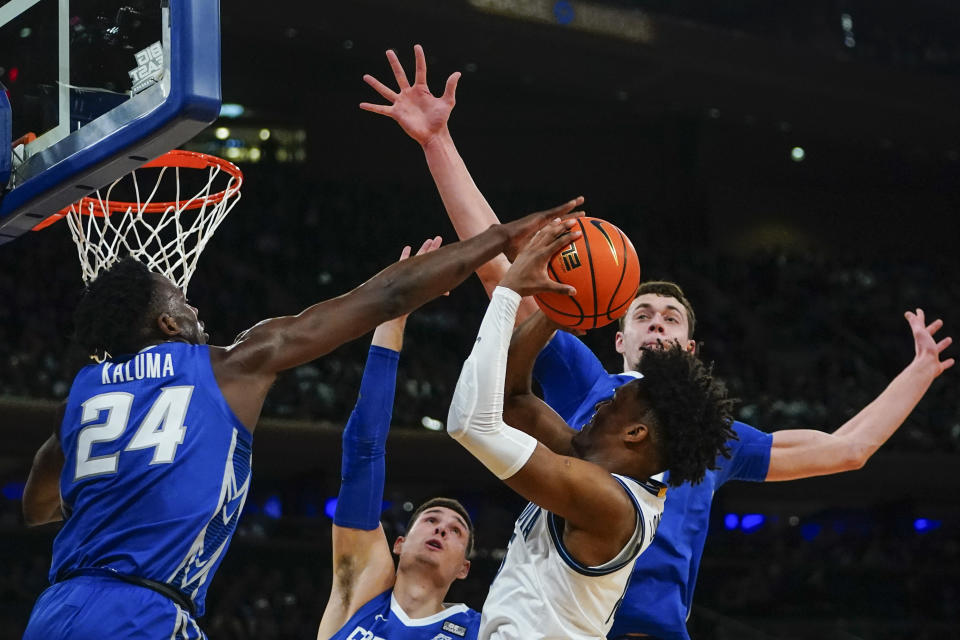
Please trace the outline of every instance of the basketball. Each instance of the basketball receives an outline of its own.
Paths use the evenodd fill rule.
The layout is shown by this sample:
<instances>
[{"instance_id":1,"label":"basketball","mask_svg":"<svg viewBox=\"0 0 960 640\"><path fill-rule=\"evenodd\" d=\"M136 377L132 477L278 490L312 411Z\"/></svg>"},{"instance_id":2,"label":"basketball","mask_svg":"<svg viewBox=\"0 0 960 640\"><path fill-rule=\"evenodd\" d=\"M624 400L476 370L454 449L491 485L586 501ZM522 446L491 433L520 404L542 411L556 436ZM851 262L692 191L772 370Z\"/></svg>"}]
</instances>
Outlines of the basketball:
<instances>
[{"instance_id":1,"label":"basketball","mask_svg":"<svg viewBox=\"0 0 960 640\"><path fill-rule=\"evenodd\" d=\"M553 280L576 287L577 296L570 296L549 292L538 293L535 298L542 311L555 322L566 327L583 330L601 327L621 317L627 310L640 284L640 266L636 252L629 238L616 226L600 218L582 217L577 219L579 226L572 229L581 231L582 237L555 254L548 264L548 273Z\"/></svg>"}]
</instances>

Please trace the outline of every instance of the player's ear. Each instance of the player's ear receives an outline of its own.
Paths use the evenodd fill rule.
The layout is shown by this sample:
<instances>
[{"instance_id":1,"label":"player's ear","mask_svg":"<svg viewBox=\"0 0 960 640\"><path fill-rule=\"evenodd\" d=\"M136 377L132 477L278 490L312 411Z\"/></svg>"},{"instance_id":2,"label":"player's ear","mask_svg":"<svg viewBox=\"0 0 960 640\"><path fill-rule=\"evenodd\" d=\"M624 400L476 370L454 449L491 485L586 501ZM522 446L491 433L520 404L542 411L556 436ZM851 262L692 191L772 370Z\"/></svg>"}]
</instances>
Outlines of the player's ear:
<instances>
[{"instance_id":1,"label":"player's ear","mask_svg":"<svg viewBox=\"0 0 960 640\"><path fill-rule=\"evenodd\" d=\"M405 540L403 536L398 536L393 546L393 553L398 556L402 553L403 543L404 545Z\"/></svg>"},{"instance_id":2,"label":"player's ear","mask_svg":"<svg viewBox=\"0 0 960 640\"><path fill-rule=\"evenodd\" d=\"M630 443L638 443L647 439L649 435L649 429L644 423L635 423L629 426L628 426L624 435L624 441Z\"/></svg>"},{"instance_id":3,"label":"player's ear","mask_svg":"<svg viewBox=\"0 0 960 640\"><path fill-rule=\"evenodd\" d=\"M623 354L625 350L624 343L624 336L623 332L618 330L615 336L615 349L618 353Z\"/></svg>"},{"instance_id":4,"label":"player's ear","mask_svg":"<svg viewBox=\"0 0 960 640\"><path fill-rule=\"evenodd\" d=\"M459 572L457 573L456 578L461 580L467 578L471 565L470 560L465 559L461 567Z\"/></svg>"},{"instance_id":5,"label":"player's ear","mask_svg":"<svg viewBox=\"0 0 960 640\"><path fill-rule=\"evenodd\" d=\"M162 334L169 336L176 336L180 334L181 330L175 318L168 313L164 312L157 319L157 325Z\"/></svg>"},{"instance_id":6,"label":"player's ear","mask_svg":"<svg viewBox=\"0 0 960 640\"><path fill-rule=\"evenodd\" d=\"M697 343L694 339L690 339L686 341L683 347L684 351L691 354L696 354Z\"/></svg>"}]
</instances>

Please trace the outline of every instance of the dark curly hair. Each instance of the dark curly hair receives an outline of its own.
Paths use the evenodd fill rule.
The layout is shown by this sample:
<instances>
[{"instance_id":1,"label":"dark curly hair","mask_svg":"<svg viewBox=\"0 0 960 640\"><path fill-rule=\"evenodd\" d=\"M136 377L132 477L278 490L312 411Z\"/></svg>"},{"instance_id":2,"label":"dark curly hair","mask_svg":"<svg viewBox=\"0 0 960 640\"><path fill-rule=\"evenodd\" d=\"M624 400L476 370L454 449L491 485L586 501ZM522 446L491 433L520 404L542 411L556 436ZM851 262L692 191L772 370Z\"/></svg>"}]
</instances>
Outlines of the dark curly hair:
<instances>
[{"instance_id":1,"label":"dark curly hair","mask_svg":"<svg viewBox=\"0 0 960 640\"><path fill-rule=\"evenodd\" d=\"M465 557L469 558L473 554L475 543L475 529L472 521L465 507L458 501L452 498L440 497L433 497L422 504L413 512L406 528L408 532L419 516L426 510L437 507L441 507L449 509L455 512L463 518L468 528L468 539Z\"/></svg>"},{"instance_id":2,"label":"dark curly hair","mask_svg":"<svg viewBox=\"0 0 960 640\"><path fill-rule=\"evenodd\" d=\"M74 312L74 337L76 342L89 355L98 359L135 352L144 346L150 330L146 322L154 305L155 282L150 271L144 264L132 257L127 256L99 274L94 280L88 283Z\"/></svg>"},{"instance_id":3,"label":"dark curly hair","mask_svg":"<svg viewBox=\"0 0 960 640\"><path fill-rule=\"evenodd\" d=\"M664 297L674 297L685 309L688 322L688 339L693 339L696 322L696 317L692 305L685 295L680 286L675 283L668 281L649 281L641 284L635 296L636 297L647 294L652 294ZM621 331L625 328L626 314L619 318L619 327Z\"/></svg>"},{"instance_id":4,"label":"dark curly hair","mask_svg":"<svg viewBox=\"0 0 960 640\"><path fill-rule=\"evenodd\" d=\"M718 455L730 458L729 440L738 438L732 427L733 399L728 398L725 385L712 377L712 366L707 366L694 355L677 348L647 349L640 361L640 371L644 377L634 385L639 398L654 414L654 434L665 468L669 470L669 486L678 486L686 482L696 484L703 480L706 471L718 468L715 463Z\"/></svg>"}]
</instances>

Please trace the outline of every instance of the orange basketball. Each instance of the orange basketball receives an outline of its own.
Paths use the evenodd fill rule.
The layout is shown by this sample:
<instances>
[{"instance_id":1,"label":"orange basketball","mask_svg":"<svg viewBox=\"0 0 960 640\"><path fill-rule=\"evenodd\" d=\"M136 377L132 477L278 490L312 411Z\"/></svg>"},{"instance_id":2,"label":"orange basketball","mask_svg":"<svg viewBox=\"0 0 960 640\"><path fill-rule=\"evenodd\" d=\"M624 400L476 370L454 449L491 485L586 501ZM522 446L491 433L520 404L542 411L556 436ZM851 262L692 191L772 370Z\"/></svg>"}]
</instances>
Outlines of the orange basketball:
<instances>
[{"instance_id":1,"label":"orange basketball","mask_svg":"<svg viewBox=\"0 0 960 640\"><path fill-rule=\"evenodd\" d=\"M548 292L538 294L534 297L542 311L557 323L567 327L585 330L604 326L625 314L640 284L640 266L636 252L631 242L619 228L605 220L589 217L577 218L579 226L572 229L581 231L583 236L556 253L548 264L548 274L556 281L574 286L578 292L574 297Z\"/></svg>"}]
</instances>

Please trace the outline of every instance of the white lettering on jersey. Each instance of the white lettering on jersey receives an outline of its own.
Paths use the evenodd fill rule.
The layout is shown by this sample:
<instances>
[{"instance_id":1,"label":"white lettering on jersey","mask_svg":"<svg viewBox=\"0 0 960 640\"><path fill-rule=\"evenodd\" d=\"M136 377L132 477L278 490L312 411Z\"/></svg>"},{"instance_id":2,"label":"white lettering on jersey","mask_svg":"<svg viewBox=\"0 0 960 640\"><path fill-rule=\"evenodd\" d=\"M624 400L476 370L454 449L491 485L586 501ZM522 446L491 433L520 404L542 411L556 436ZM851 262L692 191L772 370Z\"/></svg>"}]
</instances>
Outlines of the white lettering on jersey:
<instances>
[{"instance_id":1,"label":"white lettering on jersey","mask_svg":"<svg viewBox=\"0 0 960 640\"><path fill-rule=\"evenodd\" d=\"M377 636L372 632L366 630L360 626L357 626L346 639L349 640L385 640L383 637Z\"/></svg>"},{"instance_id":2,"label":"white lettering on jersey","mask_svg":"<svg viewBox=\"0 0 960 640\"><path fill-rule=\"evenodd\" d=\"M165 356L162 377L170 376L174 376L174 372L172 360L172 355L168 353Z\"/></svg>"},{"instance_id":3,"label":"white lettering on jersey","mask_svg":"<svg viewBox=\"0 0 960 640\"><path fill-rule=\"evenodd\" d=\"M124 363L103 362L101 370L101 384L129 382L146 378L158 378L171 377L175 375L171 354L147 353L140 353ZM161 362L161 355L164 356Z\"/></svg>"}]
</instances>

